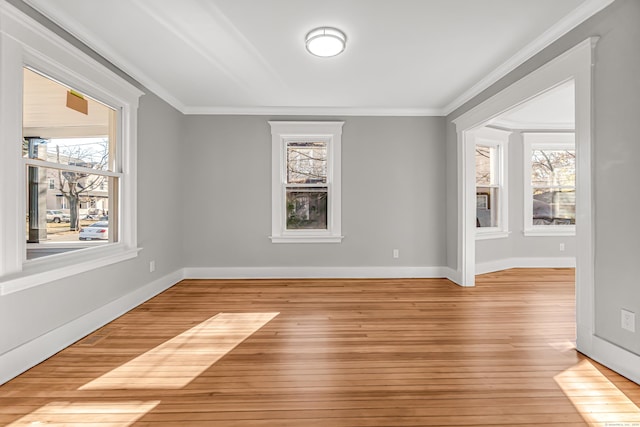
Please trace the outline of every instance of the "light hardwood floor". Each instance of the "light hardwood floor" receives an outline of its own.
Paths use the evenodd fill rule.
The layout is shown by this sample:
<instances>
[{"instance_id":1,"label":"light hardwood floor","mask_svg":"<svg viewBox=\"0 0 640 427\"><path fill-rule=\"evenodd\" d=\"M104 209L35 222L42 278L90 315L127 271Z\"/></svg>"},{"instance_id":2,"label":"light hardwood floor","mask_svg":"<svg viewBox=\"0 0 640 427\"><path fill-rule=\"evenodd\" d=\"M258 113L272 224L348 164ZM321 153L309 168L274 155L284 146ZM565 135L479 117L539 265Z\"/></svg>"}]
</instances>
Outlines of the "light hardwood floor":
<instances>
[{"instance_id":1,"label":"light hardwood floor","mask_svg":"<svg viewBox=\"0 0 640 427\"><path fill-rule=\"evenodd\" d=\"M640 387L577 353L574 348L575 335L573 269L526 269L479 275L476 288L462 288L442 279L346 280L186 280L97 331L0 388L0 425L143 426L462 426L586 426L640 426Z\"/></svg>"}]
</instances>

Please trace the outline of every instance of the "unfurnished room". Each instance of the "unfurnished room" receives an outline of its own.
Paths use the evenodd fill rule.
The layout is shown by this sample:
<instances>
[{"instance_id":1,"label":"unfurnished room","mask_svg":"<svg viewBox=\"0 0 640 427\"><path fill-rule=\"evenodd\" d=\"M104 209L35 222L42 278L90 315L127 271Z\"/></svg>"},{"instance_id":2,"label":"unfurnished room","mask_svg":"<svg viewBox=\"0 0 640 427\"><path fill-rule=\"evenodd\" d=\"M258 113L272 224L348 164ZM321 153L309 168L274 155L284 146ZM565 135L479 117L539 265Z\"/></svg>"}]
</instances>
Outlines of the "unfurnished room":
<instances>
[{"instance_id":1,"label":"unfurnished room","mask_svg":"<svg viewBox=\"0 0 640 427\"><path fill-rule=\"evenodd\" d=\"M640 206L640 0L157 0L0 0L0 426L319 426L640 426L640 229L636 222Z\"/></svg>"}]
</instances>

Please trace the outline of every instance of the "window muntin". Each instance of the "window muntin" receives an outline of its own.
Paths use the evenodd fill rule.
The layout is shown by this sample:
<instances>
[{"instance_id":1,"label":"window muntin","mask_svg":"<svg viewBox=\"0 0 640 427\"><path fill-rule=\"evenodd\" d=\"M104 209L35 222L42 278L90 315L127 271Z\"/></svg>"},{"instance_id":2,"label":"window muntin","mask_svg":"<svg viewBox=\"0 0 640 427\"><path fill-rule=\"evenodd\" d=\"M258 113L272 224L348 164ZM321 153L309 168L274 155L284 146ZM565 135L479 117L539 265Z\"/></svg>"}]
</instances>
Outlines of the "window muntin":
<instances>
[{"instance_id":1,"label":"window muntin","mask_svg":"<svg viewBox=\"0 0 640 427\"><path fill-rule=\"evenodd\" d=\"M26 242L24 259L29 260L88 247L79 243L80 230L100 218L114 223L110 230L117 230L117 193L115 189L122 174L116 171L116 155L117 139L115 135L117 113L115 109L98 102L45 76L28 68L24 68L23 91L23 129L22 154L26 170ZM63 210L64 221L50 221L46 211ZM87 107L82 112L69 106L68 96ZM113 243L118 241L117 233L110 231L109 236L101 243Z\"/></svg>"},{"instance_id":2,"label":"window muntin","mask_svg":"<svg viewBox=\"0 0 640 427\"><path fill-rule=\"evenodd\" d=\"M524 135L525 168L525 204L524 213L525 235L575 235L576 207L576 161L575 138L573 133L528 133Z\"/></svg>"},{"instance_id":3,"label":"window muntin","mask_svg":"<svg viewBox=\"0 0 640 427\"><path fill-rule=\"evenodd\" d=\"M341 175L340 166L341 136L342 122L269 122L272 129L273 172L272 177L272 242L277 243L310 242L340 242L342 238L340 213L341 197L340 179Z\"/></svg>"},{"instance_id":4,"label":"window muntin","mask_svg":"<svg viewBox=\"0 0 640 427\"><path fill-rule=\"evenodd\" d=\"M484 127L473 132L473 140L476 194L476 239L483 239L502 238L508 236L508 207L507 178L506 174L507 168L507 149L510 132Z\"/></svg>"},{"instance_id":5,"label":"window muntin","mask_svg":"<svg viewBox=\"0 0 640 427\"><path fill-rule=\"evenodd\" d=\"M304 229L313 230L327 230L328 213L327 209L328 205L327 168L327 141L300 141L295 140L286 142L287 170L286 185L286 230Z\"/></svg>"},{"instance_id":6,"label":"window muntin","mask_svg":"<svg viewBox=\"0 0 640 427\"><path fill-rule=\"evenodd\" d=\"M477 144L475 153L476 167L476 209L477 227L486 227L495 228L499 227L500 186L499 163L500 159L499 150L499 146L490 146Z\"/></svg>"},{"instance_id":7,"label":"window muntin","mask_svg":"<svg viewBox=\"0 0 640 427\"><path fill-rule=\"evenodd\" d=\"M575 149L552 149L538 148L532 150L531 163L532 209L531 213L533 226L538 225L570 225L575 224Z\"/></svg>"},{"instance_id":8,"label":"window muntin","mask_svg":"<svg viewBox=\"0 0 640 427\"><path fill-rule=\"evenodd\" d=\"M96 61L58 35L7 3L0 10L0 41L2 56L0 63L0 134L5 143L0 145L0 199L15 202L0 204L0 296L9 294L136 257L140 250L137 246L136 160L137 132L137 112L141 90ZM92 100L114 108L110 110L117 118L109 130L95 129L91 136L110 135L111 153L108 170L92 172L108 176L110 181L117 179L108 190L115 195L109 214L118 215L118 221L110 225L118 237L117 242L90 247L88 242L64 242L65 248L81 244L86 249L26 260L26 244L27 180L28 166L56 169L59 165L36 158L23 158L23 148L14 141L23 141L23 135L45 139L84 136L75 134L69 135L73 127L65 127L65 135L45 134L39 129L28 125L28 120L23 123L23 107L25 100L23 87L25 68L36 70L56 82L62 82L65 88L75 88L88 101ZM61 196L60 209L69 209L65 198ZM60 244L41 245L48 249L56 249ZM80 166L65 166L65 168L86 171Z\"/></svg>"}]
</instances>

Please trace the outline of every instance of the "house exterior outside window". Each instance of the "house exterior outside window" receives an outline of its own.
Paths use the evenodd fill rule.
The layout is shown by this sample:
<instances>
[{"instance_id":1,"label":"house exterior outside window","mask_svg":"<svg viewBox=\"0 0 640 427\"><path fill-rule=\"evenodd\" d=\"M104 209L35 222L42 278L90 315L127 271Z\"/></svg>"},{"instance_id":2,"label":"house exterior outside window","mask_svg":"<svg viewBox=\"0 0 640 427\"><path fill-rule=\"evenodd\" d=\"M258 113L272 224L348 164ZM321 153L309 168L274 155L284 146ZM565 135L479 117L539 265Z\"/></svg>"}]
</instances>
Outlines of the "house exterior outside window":
<instances>
[{"instance_id":1,"label":"house exterior outside window","mask_svg":"<svg viewBox=\"0 0 640 427\"><path fill-rule=\"evenodd\" d=\"M0 181L7 184L0 186L0 198L18 202L4 204L0 209L0 295L4 295L136 257L139 250L137 246L136 167L137 110L141 91L29 17L10 7L0 7L0 76L0 138L4 143L0 145ZM83 224L70 224L83 216L82 210L92 206L108 207L109 238L99 242L80 241L77 228ZM61 138L101 137L98 145L84 145L74 152L69 142L62 143ZM47 211L61 209L66 221L47 222ZM53 114L36 114L46 101L45 97L54 94L47 104L57 109ZM102 108L102 118L96 122L91 122L91 111ZM54 226L66 228L75 234L57 233L53 240ZM81 134L70 134L76 129L87 130Z\"/></svg>"},{"instance_id":2,"label":"house exterior outside window","mask_svg":"<svg viewBox=\"0 0 640 427\"><path fill-rule=\"evenodd\" d=\"M528 236L575 236L576 208L576 164L575 133L525 133L523 135L524 143L524 234Z\"/></svg>"}]
</instances>

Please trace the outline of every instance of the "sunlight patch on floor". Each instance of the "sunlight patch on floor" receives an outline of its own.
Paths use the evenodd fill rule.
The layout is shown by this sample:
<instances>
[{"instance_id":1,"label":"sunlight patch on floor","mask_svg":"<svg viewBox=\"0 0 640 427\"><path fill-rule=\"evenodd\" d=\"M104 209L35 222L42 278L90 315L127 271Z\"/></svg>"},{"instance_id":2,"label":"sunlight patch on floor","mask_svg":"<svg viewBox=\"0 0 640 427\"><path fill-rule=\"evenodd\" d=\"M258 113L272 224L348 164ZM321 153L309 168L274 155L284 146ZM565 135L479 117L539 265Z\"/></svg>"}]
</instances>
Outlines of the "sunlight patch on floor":
<instances>
[{"instance_id":1,"label":"sunlight patch on floor","mask_svg":"<svg viewBox=\"0 0 640 427\"><path fill-rule=\"evenodd\" d=\"M102 427L127 427L133 425L136 421L156 407L161 401L128 401L124 402L52 402L36 410L8 425L8 427L23 427L52 426L87 425L96 424Z\"/></svg>"},{"instance_id":2,"label":"sunlight patch on floor","mask_svg":"<svg viewBox=\"0 0 640 427\"><path fill-rule=\"evenodd\" d=\"M591 426L640 426L640 409L631 400L588 361L584 360L576 365L555 376L554 379L587 423Z\"/></svg>"},{"instance_id":3,"label":"sunlight patch on floor","mask_svg":"<svg viewBox=\"0 0 640 427\"><path fill-rule=\"evenodd\" d=\"M278 315L280 313L220 313L149 351L103 375L79 388L81 390L130 389L177 389L185 386L220 359Z\"/></svg>"}]
</instances>

